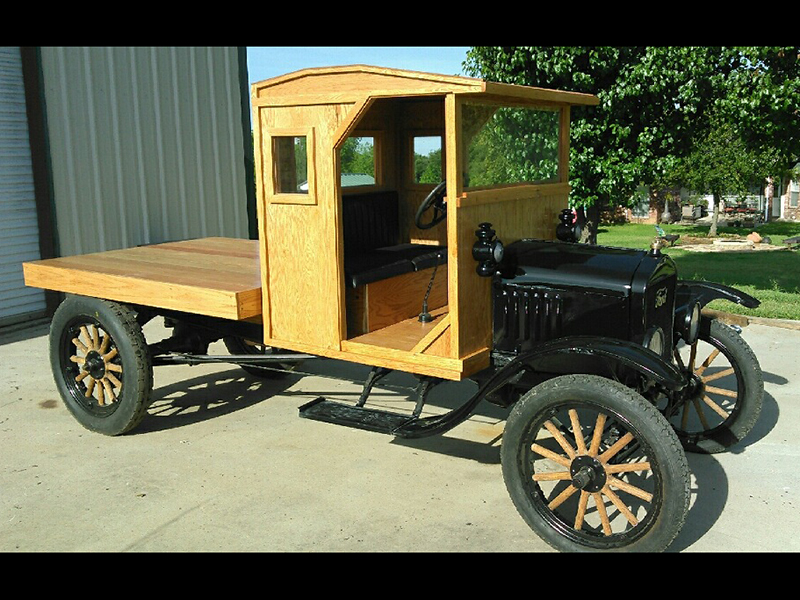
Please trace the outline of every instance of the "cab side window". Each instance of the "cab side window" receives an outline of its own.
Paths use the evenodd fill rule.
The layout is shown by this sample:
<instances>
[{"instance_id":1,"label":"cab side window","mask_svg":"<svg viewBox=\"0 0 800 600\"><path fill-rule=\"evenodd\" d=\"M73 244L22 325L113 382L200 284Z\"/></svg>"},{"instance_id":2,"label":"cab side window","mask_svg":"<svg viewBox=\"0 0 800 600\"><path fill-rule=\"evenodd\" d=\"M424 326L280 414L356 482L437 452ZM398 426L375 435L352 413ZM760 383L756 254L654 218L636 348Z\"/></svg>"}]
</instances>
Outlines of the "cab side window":
<instances>
[{"instance_id":1,"label":"cab side window","mask_svg":"<svg viewBox=\"0 0 800 600\"><path fill-rule=\"evenodd\" d=\"M413 157L413 164L412 168L413 178L413 183L418 184L437 184L443 180L443 166L442 137L438 135L416 135L412 137Z\"/></svg>"}]
</instances>

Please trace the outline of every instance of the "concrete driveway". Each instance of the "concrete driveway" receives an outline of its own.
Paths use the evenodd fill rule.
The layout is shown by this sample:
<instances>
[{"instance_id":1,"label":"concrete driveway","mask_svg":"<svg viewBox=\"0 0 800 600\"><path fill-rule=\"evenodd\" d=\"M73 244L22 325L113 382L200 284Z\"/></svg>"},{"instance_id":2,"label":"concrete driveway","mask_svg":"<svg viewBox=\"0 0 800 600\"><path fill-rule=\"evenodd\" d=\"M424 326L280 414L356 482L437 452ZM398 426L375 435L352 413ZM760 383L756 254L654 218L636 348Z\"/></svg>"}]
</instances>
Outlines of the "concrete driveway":
<instances>
[{"instance_id":1,"label":"concrete driveway","mask_svg":"<svg viewBox=\"0 0 800 600\"><path fill-rule=\"evenodd\" d=\"M334 361L312 361L305 366L313 375L270 381L258 380L229 365L159 367L155 375L155 400L143 424L131 434L113 439L86 431L73 420L58 398L49 368L46 324L0 338L0 440L0 552L188 551L552 552L519 518L504 488L499 461L499 442L506 412L485 403L471 419L442 437L411 441L298 418L298 407L319 395L350 400L359 390L366 368ZM687 456L693 473L692 505L684 528L671 552L800 551L799 487L795 466L800 457L800 333L795 322L778 327L754 321L742 333L760 358L765 377L765 402L759 423L749 439L726 454ZM458 388L472 384L456 384L444 395L431 397L432 406L458 403ZM377 391L385 402L402 401L393 386ZM399 386L413 383L395 375L386 385Z\"/></svg>"}]
</instances>

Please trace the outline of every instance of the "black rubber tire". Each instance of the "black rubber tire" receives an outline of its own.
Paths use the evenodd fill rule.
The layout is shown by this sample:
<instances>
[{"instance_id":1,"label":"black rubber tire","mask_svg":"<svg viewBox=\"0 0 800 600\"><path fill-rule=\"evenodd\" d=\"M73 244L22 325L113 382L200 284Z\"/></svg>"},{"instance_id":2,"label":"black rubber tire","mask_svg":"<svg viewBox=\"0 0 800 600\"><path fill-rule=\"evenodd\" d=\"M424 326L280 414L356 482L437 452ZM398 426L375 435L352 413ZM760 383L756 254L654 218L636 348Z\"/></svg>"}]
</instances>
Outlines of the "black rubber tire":
<instances>
[{"instance_id":1,"label":"black rubber tire","mask_svg":"<svg viewBox=\"0 0 800 600\"><path fill-rule=\"evenodd\" d=\"M222 339L230 355L251 355L258 356L277 352L280 350L261 344L247 341L239 337L229 336ZM299 365L301 361L295 362L275 363L273 368L263 368L253 365L238 365L245 371L254 376L265 379L278 379L286 376L288 373Z\"/></svg>"},{"instance_id":2,"label":"black rubber tire","mask_svg":"<svg viewBox=\"0 0 800 600\"><path fill-rule=\"evenodd\" d=\"M764 391L763 374L757 358L752 350L736 330L716 320L704 318L701 324L695 366L701 368L705 359L718 349L722 357L716 356L708 370L703 370L700 375L708 377L729 372L731 374L709 381L709 387L693 401L684 405L684 409L670 419L685 449L690 452L711 454L725 451L746 437L756 424L762 408ZM714 411L708 402L728 414L726 418ZM735 393L735 398L724 396L726 392ZM688 368L688 360L683 360L684 368Z\"/></svg>"},{"instance_id":3,"label":"black rubber tire","mask_svg":"<svg viewBox=\"0 0 800 600\"><path fill-rule=\"evenodd\" d=\"M640 395L615 381L588 375L567 375L548 380L527 392L515 405L509 415L502 440L501 457L504 480L513 502L523 519L543 540L560 551L601 551L652 552L663 551L671 544L682 528L689 507L690 491L690 475L687 461L679 440L663 415ZM569 443L575 451L571 457L548 431L546 423L561 423L570 437L570 410L577 416L584 444L581 448L574 435ZM604 506L612 493L636 514L638 520L632 524L613 505L609 517L614 528L605 533L596 500ZM648 463L631 468L629 473L616 472L613 476L650 495L649 499L639 498L620 488L614 480L609 480L609 469L624 468L613 465L615 458L621 462L637 459ZM571 478L581 465L593 466L595 475L580 492ZM593 434L600 415L605 415L605 439L596 447L592 445ZM624 448L613 457L604 457L603 453L617 440L623 437ZM547 446L559 456L557 462L542 453ZM553 502L563 494L572 494L557 507ZM640 453L622 458L624 453L635 449L637 441ZM584 506L585 518L579 522L577 516ZM628 432L634 441L626 444ZM550 467L563 474L548 472Z\"/></svg>"},{"instance_id":4,"label":"black rubber tire","mask_svg":"<svg viewBox=\"0 0 800 600\"><path fill-rule=\"evenodd\" d=\"M124 434L135 428L145 416L150 402L153 383L152 365L144 335L133 310L119 303L79 296L68 296L57 309L52 320L50 332L50 362L56 386L67 408L79 423L89 430L112 436ZM90 374L74 360L81 360L83 365L90 364L86 357L92 357L97 369ZM77 337L79 342L89 346L88 351L81 349L73 340Z\"/></svg>"}]
</instances>

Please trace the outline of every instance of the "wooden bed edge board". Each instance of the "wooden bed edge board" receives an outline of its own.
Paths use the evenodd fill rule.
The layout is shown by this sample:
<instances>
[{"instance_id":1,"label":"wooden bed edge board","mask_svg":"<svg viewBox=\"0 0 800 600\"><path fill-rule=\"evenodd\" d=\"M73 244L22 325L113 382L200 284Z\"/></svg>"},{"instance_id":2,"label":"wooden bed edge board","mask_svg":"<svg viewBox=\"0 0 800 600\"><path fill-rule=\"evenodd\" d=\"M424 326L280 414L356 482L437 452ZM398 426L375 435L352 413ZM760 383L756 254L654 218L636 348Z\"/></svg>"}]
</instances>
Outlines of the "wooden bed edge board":
<instances>
[{"instance_id":1,"label":"wooden bed edge board","mask_svg":"<svg viewBox=\"0 0 800 600\"><path fill-rule=\"evenodd\" d=\"M201 293L213 299L192 307L192 311L202 315L235 320L241 320L254 317L260 314L260 302L238 302L236 293L157 282L148 282L150 291L145 302L141 293L126 293L126 289L131 282L130 278L117 275L103 275L106 285L96 291L88 290L86 284L76 284L69 281L69 277L62 268L28 262L23 264L23 278L26 286L59 292L157 308L186 311L185 302L163 302L164 298L174 297L176 291L189 295ZM255 306L255 312L247 306ZM152 301L159 298L163 301Z\"/></svg>"}]
</instances>

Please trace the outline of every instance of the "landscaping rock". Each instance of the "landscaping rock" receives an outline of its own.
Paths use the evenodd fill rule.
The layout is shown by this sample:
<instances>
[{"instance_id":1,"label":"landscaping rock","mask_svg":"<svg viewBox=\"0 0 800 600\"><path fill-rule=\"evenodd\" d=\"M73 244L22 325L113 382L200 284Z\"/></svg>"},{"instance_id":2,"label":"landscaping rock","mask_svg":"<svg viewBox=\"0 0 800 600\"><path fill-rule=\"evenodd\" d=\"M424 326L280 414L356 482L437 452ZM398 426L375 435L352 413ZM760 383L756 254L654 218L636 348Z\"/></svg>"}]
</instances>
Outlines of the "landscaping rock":
<instances>
[{"instance_id":1,"label":"landscaping rock","mask_svg":"<svg viewBox=\"0 0 800 600\"><path fill-rule=\"evenodd\" d=\"M754 231L747 235L747 240L748 240L754 243L760 243L762 242L762 238L760 234Z\"/></svg>"}]
</instances>

